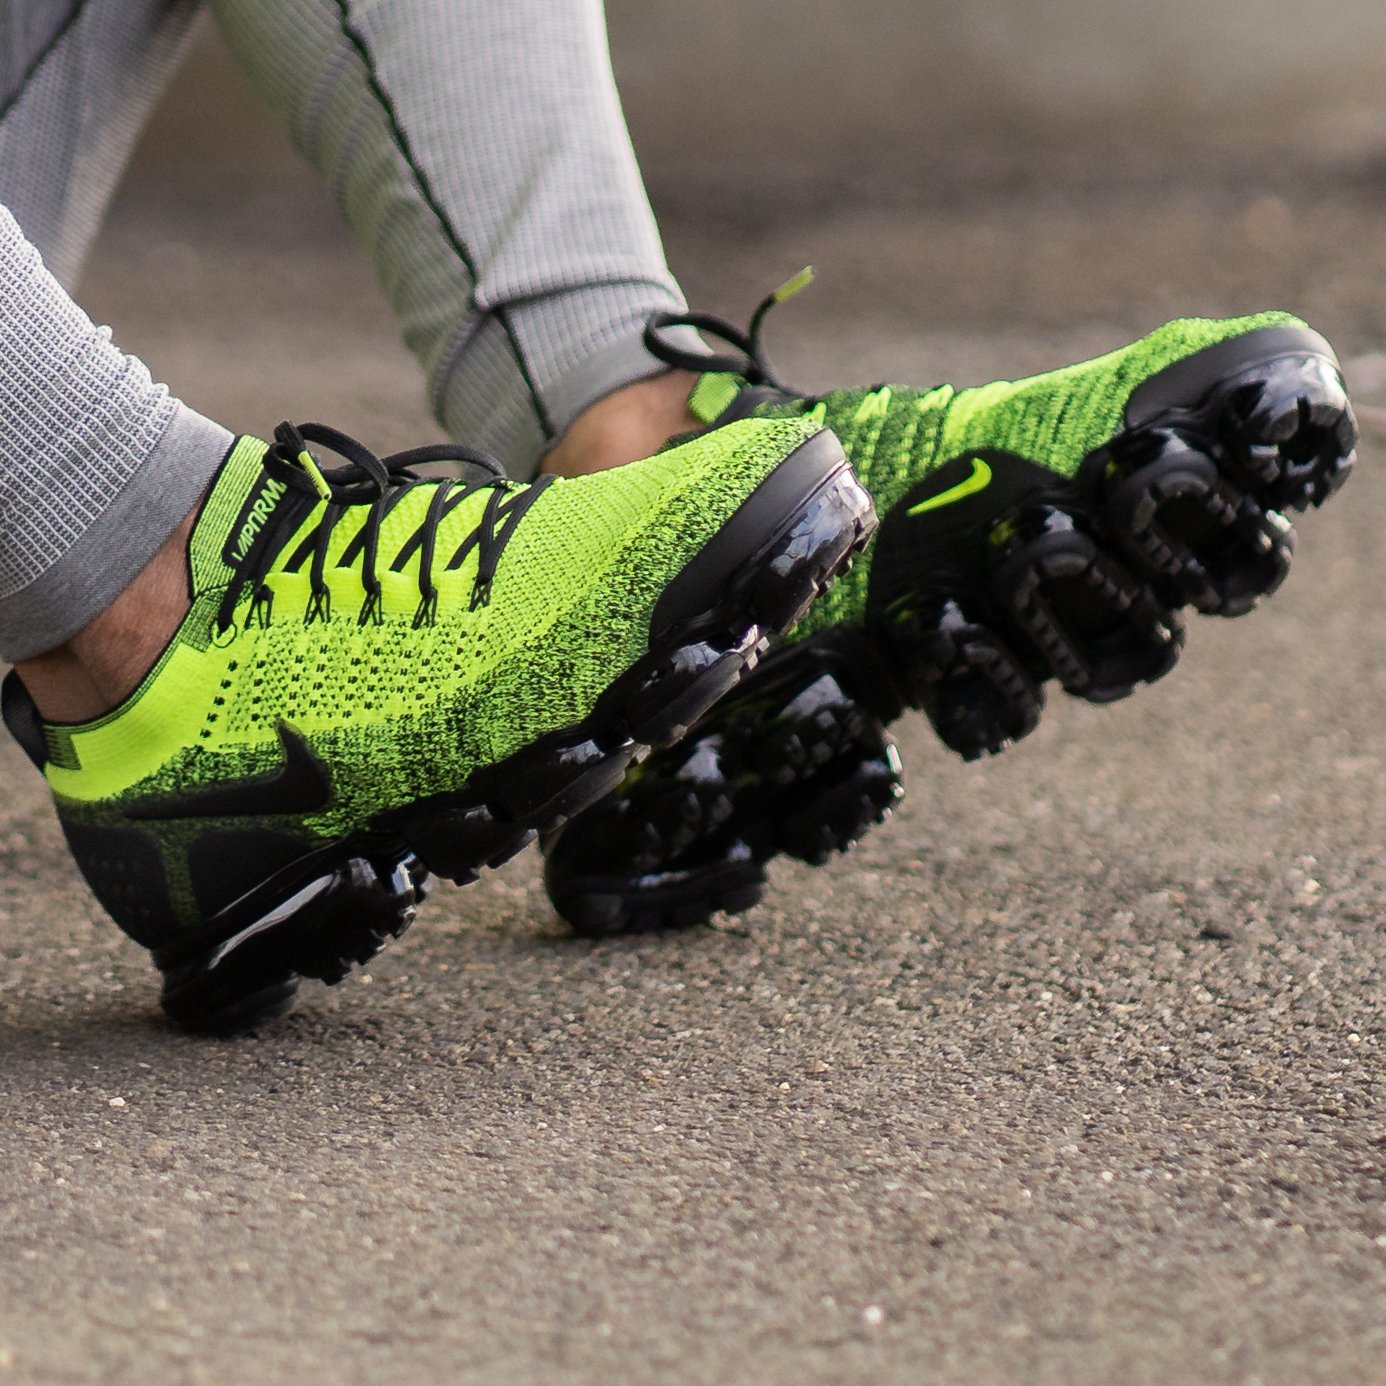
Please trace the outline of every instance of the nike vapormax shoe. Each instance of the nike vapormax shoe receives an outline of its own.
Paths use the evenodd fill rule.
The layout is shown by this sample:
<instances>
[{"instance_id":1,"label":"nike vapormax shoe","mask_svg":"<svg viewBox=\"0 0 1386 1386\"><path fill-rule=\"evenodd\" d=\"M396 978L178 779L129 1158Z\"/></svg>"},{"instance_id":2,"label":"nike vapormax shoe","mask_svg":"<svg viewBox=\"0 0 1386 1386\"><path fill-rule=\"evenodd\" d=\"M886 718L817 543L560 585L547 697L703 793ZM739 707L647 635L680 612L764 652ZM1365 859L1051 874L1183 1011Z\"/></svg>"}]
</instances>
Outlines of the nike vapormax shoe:
<instances>
[{"instance_id":1,"label":"nike vapormax shoe","mask_svg":"<svg viewBox=\"0 0 1386 1386\"><path fill-rule=\"evenodd\" d=\"M1300 320L1278 311L1226 321L1181 319L1108 356L1029 379L968 389L879 386L803 398L777 381L759 345L764 314L784 291L763 302L746 334L708 315L655 319L646 340L669 362L703 371L689 404L711 426L742 418L810 418L836 431L882 518L874 547L743 686L683 744L636 767L614 796L546 842L548 891L562 916L589 933L684 925L749 906L762 895L765 861L782 852L814 863L854 842L900 795L899 762L886 728L907 706L924 710L945 744L968 760L1000 750L1035 727L1049 680L1076 697L1107 703L1169 672L1185 642L1181 609L1238 617L1279 586L1289 569L1294 535L1282 512L1321 505L1350 474L1357 432L1332 348ZM709 361L670 349L660 332L683 322L727 340L739 353Z\"/></svg>"},{"instance_id":2,"label":"nike vapormax shoe","mask_svg":"<svg viewBox=\"0 0 1386 1386\"><path fill-rule=\"evenodd\" d=\"M164 972L163 1007L185 1026L223 1032L287 1009L300 976L335 982L409 925L430 871L464 884L612 789L636 757L679 736L754 665L770 637L791 628L875 527L871 506L832 435L807 419L743 420L619 471L523 486L503 479L493 465L454 447L423 448L383 460L325 427L281 425L273 445L239 438L204 501L188 549L192 610L139 688L109 715L82 725L45 724L15 674L4 682L4 720L48 781L72 852L101 904ZM450 460L472 465L465 479L420 477L414 467ZM332 449L346 464L325 472L307 444Z\"/></svg>"}]
</instances>

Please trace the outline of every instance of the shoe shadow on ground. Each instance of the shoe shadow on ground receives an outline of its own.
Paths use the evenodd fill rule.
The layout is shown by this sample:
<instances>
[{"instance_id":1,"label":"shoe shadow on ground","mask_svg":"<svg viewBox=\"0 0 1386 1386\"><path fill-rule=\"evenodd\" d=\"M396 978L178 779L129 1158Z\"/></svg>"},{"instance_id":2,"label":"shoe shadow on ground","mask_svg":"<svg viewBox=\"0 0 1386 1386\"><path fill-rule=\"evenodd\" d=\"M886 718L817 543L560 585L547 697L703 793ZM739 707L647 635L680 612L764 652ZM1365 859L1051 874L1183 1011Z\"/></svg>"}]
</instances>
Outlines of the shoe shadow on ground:
<instances>
[{"instance_id":1,"label":"shoe shadow on ground","mask_svg":"<svg viewBox=\"0 0 1386 1386\"><path fill-rule=\"evenodd\" d=\"M466 1051L468 1064L480 1063L489 1039L506 1030L523 1043L534 1028L543 1029L542 1011L563 1012L596 989L609 995L624 993L637 973L653 979L719 966L719 940L741 949L751 933L733 924L713 924L669 933L593 939L574 934L539 901L503 922L467 920L463 895L455 912L435 901L426 918L367 972L330 989L307 981L291 1013L236 1035L190 1035L159 1010L157 976L129 943L104 937L86 940L74 924L67 947L29 950L7 961L7 986L0 991L0 1072L24 1073L25 1086L38 1088L86 1063L198 1066L266 1050L287 1061L311 1052L316 1063L334 1051L360 1053L363 1046L411 1050L445 1034L452 1052ZM81 974L62 976L76 965Z\"/></svg>"},{"instance_id":2,"label":"shoe shadow on ground","mask_svg":"<svg viewBox=\"0 0 1386 1386\"><path fill-rule=\"evenodd\" d=\"M55 1050L62 1050L65 1057L109 1055L158 1043L162 1037L172 1033L172 1028L156 1014L134 1010L117 999L82 1006L62 1007L49 996L36 994L9 998L0 1008L0 1047L6 1068L43 1064L51 1059Z\"/></svg>"}]
</instances>

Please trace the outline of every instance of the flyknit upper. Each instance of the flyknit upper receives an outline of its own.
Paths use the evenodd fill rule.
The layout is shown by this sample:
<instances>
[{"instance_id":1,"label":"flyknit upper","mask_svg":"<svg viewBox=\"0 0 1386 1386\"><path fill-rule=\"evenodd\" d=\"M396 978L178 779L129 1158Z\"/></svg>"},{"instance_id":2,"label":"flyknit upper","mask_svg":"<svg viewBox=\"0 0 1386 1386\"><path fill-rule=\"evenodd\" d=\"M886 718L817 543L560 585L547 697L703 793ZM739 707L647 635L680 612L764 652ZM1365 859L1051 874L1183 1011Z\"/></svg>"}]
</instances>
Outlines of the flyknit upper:
<instances>
[{"instance_id":1,"label":"flyknit upper","mask_svg":"<svg viewBox=\"0 0 1386 1386\"><path fill-rule=\"evenodd\" d=\"M897 503L929 473L955 457L977 450L1000 450L1020 455L1066 479L1076 474L1084 458L1123 429L1125 407L1132 393L1146 380L1173 363L1217 343L1263 327L1303 326L1299 319L1279 311L1232 319L1182 319L1171 321L1135 343L1092 360L1014 382L1002 381L959 391L945 384L925 391L901 386L836 390L811 402L781 398L756 405L756 417L788 417L807 413L837 433L858 476L873 497L884 530ZM865 616L871 551L813 607L790 639L799 639L844 622L859 623ZM745 382L727 374L702 377L689 405L709 421L728 407Z\"/></svg>"},{"instance_id":2,"label":"flyknit upper","mask_svg":"<svg viewBox=\"0 0 1386 1386\"><path fill-rule=\"evenodd\" d=\"M264 443L242 438L231 453L199 517L190 547L194 606L155 669L118 709L94 723L45 729L51 758L45 773L66 815L94 822L118 820L123 801L271 771L282 762L278 726L286 720L333 769L334 797L328 808L291 826L325 840L344 833L382 809L460 787L473 771L587 715L599 693L647 649L650 613L668 584L780 461L817 430L810 420L743 420L628 468L551 483L523 516L503 549L488 600L472 609L477 548L452 572L443 566L475 529L494 491L482 488L457 506L438 526L433 576L439 591L436 612L420 625L419 546L405 547L428 513L432 484L407 491L381 524L377 570L384 594L379 621L358 622L365 596L358 539L366 506L347 506L333 532L323 575L332 600L314 616L306 546L326 508L319 502L275 558L263 585L273 593L266 626L252 619L252 595L243 593L231 629L220 632L215 618L233 570L225 563L255 488L264 486Z\"/></svg>"}]
</instances>

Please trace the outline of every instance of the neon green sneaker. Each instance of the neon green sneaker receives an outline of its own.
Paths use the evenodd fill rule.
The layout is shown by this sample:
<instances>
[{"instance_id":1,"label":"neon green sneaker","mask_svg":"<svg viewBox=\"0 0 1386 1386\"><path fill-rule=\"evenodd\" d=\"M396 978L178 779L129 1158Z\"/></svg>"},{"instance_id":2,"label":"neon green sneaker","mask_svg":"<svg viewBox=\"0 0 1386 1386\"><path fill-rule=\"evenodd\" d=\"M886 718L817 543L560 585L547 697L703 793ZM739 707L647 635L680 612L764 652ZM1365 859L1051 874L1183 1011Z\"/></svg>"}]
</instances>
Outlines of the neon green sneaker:
<instances>
[{"instance_id":1,"label":"neon green sneaker","mask_svg":"<svg viewBox=\"0 0 1386 1386\"><path fill-rule=\"evenodd\" d=\"M798 283L762 303L747 333L703 314L656 319L646 341L667 362L703 372L689 404L710 426L741 418L812 419L836 431L883 518L874 548L685 744L638 767L616 795L547 843L547 886L561 914L592 933L687 924L755 903L764 888L764 862L782 851L813 862L849 845L884 815L901 792L898 757L885 727L907 707L923 709L946 745L967 759L998 751L1036 726L1046 680L1094 703L1120 698L1171 670L1185 640L1180 608L1229 617L1247 612L1287 576L1294 536L1282 512L1322 504L1349 476L1357 431L1331 347L1297 318L1276 312L1225 321L1181 319L1108 356L1029 379L968 389L879 386L804 398L777 381L759 342L765 313ZM725 339L737 352L710 360L671 348L661 333L685 324Z\"/></svg>"},{"instance_id":2,"label":"neon green sneaker","mask_svg":"<svg viewBox=\"0 0 1386 1386\"><path fill-rule=\"evenodd\" d=\"M83 725L45 724L15 674L3 685L4 720L50 784L70 848L99 901L164 971L163 1007L185 1026L225 1032L285 1010L301 976L335 982L409 925L430 871L464 884L612 789L635 757L678 736L753 666L771 636L789 629L875 527L870 504L833 436L806 419L739 421L630 467L573 480L512 484L485 460L455 447L424 448L383 460L321 425L280 426L272 447L248 437L236 441L201 508L188 549L192 609L141 686L110 715ZM448 461L476 464L467 480L419 477L415 466ZM308 443L336 451L347 465L324 473Z\"/></svg>"}]
</instances>

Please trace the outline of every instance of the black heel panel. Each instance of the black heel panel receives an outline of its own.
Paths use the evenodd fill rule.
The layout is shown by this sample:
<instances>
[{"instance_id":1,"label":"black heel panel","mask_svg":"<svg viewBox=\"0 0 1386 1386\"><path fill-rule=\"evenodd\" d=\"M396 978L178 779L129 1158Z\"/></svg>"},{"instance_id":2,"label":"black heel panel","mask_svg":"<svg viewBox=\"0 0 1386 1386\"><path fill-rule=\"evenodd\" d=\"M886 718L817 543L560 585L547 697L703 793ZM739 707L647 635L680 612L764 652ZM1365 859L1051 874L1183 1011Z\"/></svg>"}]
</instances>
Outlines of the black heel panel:
<instances>
[{"instance_id":1,"label":"black heel panel","mask_svg":"<svg viewBox=\"0 0 1386 1386\"><path fill-rule=\"evenodd\" d=\"M209 1033L229 1033L270 1019L289 1008L301 976L335 984L407 930L426 891L424 871L413 857L375 859L353 856L330 867L308 863L269 882L196 930L155 952L155 961L165 975L161 1001L167 1015L186 1028Z\"/></svg>"}]
</instances>

